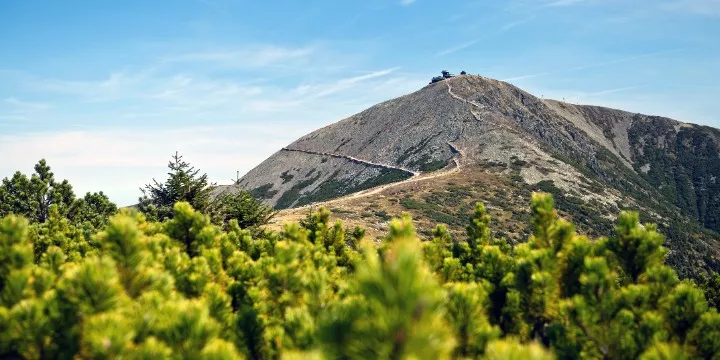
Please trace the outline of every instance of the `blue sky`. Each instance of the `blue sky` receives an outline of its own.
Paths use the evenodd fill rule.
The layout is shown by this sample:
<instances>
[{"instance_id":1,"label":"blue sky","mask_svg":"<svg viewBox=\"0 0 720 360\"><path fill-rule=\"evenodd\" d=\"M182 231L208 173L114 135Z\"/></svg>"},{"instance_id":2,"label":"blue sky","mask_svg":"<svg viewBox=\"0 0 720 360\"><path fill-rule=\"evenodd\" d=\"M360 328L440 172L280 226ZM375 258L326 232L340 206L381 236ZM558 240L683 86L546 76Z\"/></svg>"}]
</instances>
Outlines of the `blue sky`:
<instances>
[{"instance_id":1,"label":"blue sky","mask_svg":"<svg viewBox=\"0 0 720 360\"><path fill-rule=\"evenodd\" d=\"M219 183L227 183L236 171L245 172L300 135L353 114L379 102L417 90L441 69L461 70L511 82L539 96L671 117L679 120L720 127L720 0L527 0L481 1L382 0L262 1L209 0L185 1L0 1L0 178L19 170L29 173L37 159L46 158L59 178L68 178L79 193L103 190L122 206L133 203L139 194L138 187L156 177L162 179L169 156L177 150Z\"/></svg>"}]
</instances>

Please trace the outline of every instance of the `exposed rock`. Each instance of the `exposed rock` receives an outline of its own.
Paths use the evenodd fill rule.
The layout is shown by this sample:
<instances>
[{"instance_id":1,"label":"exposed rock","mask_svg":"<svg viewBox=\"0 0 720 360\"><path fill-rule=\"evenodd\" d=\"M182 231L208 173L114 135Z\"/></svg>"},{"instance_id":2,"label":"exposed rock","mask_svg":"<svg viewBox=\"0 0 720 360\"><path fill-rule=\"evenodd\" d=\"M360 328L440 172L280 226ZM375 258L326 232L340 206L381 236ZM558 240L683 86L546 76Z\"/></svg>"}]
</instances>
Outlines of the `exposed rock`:
<instances>
[{"instance_id":1,"label":"exposed rock","mask_svg":"<svg viewBox=\"0 0 720 360\"><path fill-rule=\"evenodd\" d=\"M532 187L557 191L568 206L585 206L584 212L597 212L595 219L610 219L622 208L640 209L652 220L668 226L679 223L694 225L696 230L674 233L671 246L673 263L702 263L710 267L719 267L717 235L702 234L700 243L689 240L701 225L716 231L720 230L720 165L720 131L664 118L641 115L602 107L574 105L552 100L542 100L508 83L473 75L460 75L429 85L414 93L381 103L353 116L310 133L282 149L244 176L238 186L219 188L218 192L244 188L278 208L296 207L347 196L354 201L365 196L377 196L397 183L414 184L439 176L452 177L471 176L467 169L479 169L512 178ZM679 245L692 247L690 254L679 251ZM702 251L713 254L700 259Z\"/></svg>"}]
</instances>

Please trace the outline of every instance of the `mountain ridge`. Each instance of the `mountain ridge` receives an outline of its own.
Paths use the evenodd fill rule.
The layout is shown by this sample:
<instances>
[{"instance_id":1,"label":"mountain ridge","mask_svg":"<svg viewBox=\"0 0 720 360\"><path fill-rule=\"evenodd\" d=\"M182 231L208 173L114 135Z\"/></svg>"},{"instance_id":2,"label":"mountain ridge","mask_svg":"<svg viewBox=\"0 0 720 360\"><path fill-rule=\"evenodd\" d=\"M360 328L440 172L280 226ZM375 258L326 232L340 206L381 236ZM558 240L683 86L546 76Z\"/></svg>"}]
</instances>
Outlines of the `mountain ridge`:
<instances>
[{"instance_id":1,"label":"mountain ridge","mask_svg":"<svg viewBox=\"0 0 720 360\"><path fill-rule=\"evenodd\" d=\"M676 242L695 247L693 258L679 259L689 267L716 267L719 247L716 233L720 228L720 130L663 118L608 108L541 99L510 84L476 75L462 75L429 85L413 93L380 103L357 114L309 133L281 149L241 178L238 185L222 188L217 191L245 190L279 209L296 208L329 201L335 204L356 200L373 201L395 186L420 185L427 179L434 183L440 173L445 180L478 175L478 170L510 179L508 196L526 196L528 189L555 192L568 207L566 213L570 216L580 216L607 225L619 210L638 209L647 220L666 226L681 222L690 235L676 234ZM703 238L694 243L691 236Z\"/></svg>"},{"instance_id":2,"label":"mountain ridge","mask_svg":"<svg viewBox=\"0 0 720 360\"><path fill-rule=\"evenodd\" d=\"M379 107L383 108L392 107L410 97L408 103L418 102L414 97L433 88L440 93L431 94L437 97L447 96L460 104L444 103L443 122L448 123L448 118L457 117L457 112L466 111L463 121L467 122L472 120L485 125L484 133L501 130L527 141L529 137L523 130L521 125L511 123L496 114L487 114L487 105L479 103L486 100L475 101L467 96L467 88L461 88L458 95L452 90L452 83L465 78L483 82L494 82L509 87L518 92L522 103L537 103L541 101L533 96L508 84L485 78L467 75L430 85L417 92L384 102L356 115L308 134L289 145L280 151L301 150L318 154L332 154L354 158L391 167L405 169L412 171L430 171L437 170L448 165L453 155L453 150L444 143L455 142L458 148L465 148L467 144L462 144L464 130L472 131L456 119L450 123L451 129L439 129L419 141L410 140L411 146L399 146L406 156L393 154L392 146L403 140L403 129L380 129L373 135L378 135L382 132L387 132L389 141L379 141L388 144L381 148L373 147L374 138L357 141L357 136L362 130L348 128L348 122L353 122L350 127L364 124L362 119ZM257 169L263 169L261 164L241 179L241 187L255 189L271 184L275 187L272 181L257 183L264 176L258 176ZM337 134L327 134L328 130L338 126L343 128L341 133L354 135L352 139L341 134L339 140ZM427 129L418 129L417 122L413 124L415 133L428 133ZM424 150L420 147L424 147L431 151L417 151L421 154L412 154L412 150ZM281 195L269 199L274 206ZM471 150L468 157L473 157L478 151ZM441 138L432 142L432 135ZM542 136L543 130L535 131ZM375 129L381 126L370 126ZM618 153L613 148L611 152ZM278 157L277 153L272 157Z\"/></svg>"}]
</instances>

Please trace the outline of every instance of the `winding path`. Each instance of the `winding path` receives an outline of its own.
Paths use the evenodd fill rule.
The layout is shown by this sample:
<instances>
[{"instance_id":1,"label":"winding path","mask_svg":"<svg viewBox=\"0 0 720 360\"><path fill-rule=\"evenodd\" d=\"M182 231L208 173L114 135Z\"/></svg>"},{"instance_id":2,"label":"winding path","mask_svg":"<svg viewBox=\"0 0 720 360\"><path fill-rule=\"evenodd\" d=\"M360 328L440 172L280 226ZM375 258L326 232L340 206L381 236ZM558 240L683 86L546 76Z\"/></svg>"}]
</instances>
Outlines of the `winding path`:
<instances>
[{"instance_id":1,"label":"winding path","mask_svg":"<svg viewBox=\"0 0 720 360\"><path fill-rule=\"evenodd\" d=\"M505 129L517 135L522 138L527 140L527 137L520 132L516 129L506 124L501 123L497 121L493 121L489 119L482 119L471 107L470 112L474 118L478 121L486 121L494 125ZM451 87L450 81L444 81L448 89L448 94L453 98L466 104L474 106L481 110L485 110L486 106L463 98L453 92L452 85Z\"/></svg>"},{"instance_id":2,"label":"winding path","mask_svg":"<svg viewBox=\"0 0 720 360\"><path fill-rule=\"evenodd\" d=\"M451 86L450 81L444 81L447 86L448 90L448 94L455 99L464 103L470 104L481 109L485 109L486 107L485 105L477 103L473 101L465 99L454 93Z\"/></svg>"},{"instance_id":3,"label":"winding path","mask_svg":"<svg viewBox=\"0 0 720 360\"><path fill-rule=\"evenodd\" d=\"M444 170L431 173L427 175L422 175L417 172L413 172L413 177L402 181L390 183L347 195L338 198L320 202L308 204L303 206L297 207L292 209L300 209L314 207L320 205L326 205L338 202L361 198L376 194L390 188L406 184L418 182L450 175L459 172L461 168L461 163L456 155L452 159L455 165L454 167ZM450 142L446 142L453 152L457 153L460 157L464 157L464 152L456 147ZM393 169L404 170L401 168L390 166L383 166L379 164L375 164L370 162L365 162L359 161L362 163L378 165L382 167ZM350 157L343 155L339 155L335 157L338 157L347 159L352 157ZM322 154L316 152L300 151L312 154ZM290 151L298 151L296 150L287 150Z\"/></svg>"},{"instance_id":4,"label":"winding path","mask_svg":"<svg viewBox=\"0 0 720 360\"><path fill-rule=\"evenodd\" d=\"M305 205L292 209L300 209L313 207L321 204L324 205L365 197L379 193L389 188L446 176L459 172L461 170L462 164L459 159L465 156L464 152L449 141L446 143L457 156L453 156L454 167L440 171L433 172L427 175L423 175L419 172L404 168L391 165L375 163L370 161L358 159L351 156L331 153L326 153L297 149L283 148L284 151L300 152L313 155L326 156L344 159L357 163L375 167L402 171L412 175L408 179L379 186L330 200ZM485 106L462 98L453 92L449 81L445 81L450 96L459 101L472 105L481 109L485 109ZM472 115L478 120L480 120L478 115L471 110Z\"/></svg>"},{"instance_id":5,"label":"winding path","mask_svg":"<svg viewBox=\"0 0 720 360\"><path fill-rule=\"evenodd\" d=\"M315 155L332 157L344 159L353 162L373 167L402 171L413 176L417 176L421 173L408 169L391 165L375 163L370 161L358 159L347 155L328 153L318 152L306 150L297 149L283 148L282 150L286 151L295 152L300 152Z\"/></svg>"}]
</instances>

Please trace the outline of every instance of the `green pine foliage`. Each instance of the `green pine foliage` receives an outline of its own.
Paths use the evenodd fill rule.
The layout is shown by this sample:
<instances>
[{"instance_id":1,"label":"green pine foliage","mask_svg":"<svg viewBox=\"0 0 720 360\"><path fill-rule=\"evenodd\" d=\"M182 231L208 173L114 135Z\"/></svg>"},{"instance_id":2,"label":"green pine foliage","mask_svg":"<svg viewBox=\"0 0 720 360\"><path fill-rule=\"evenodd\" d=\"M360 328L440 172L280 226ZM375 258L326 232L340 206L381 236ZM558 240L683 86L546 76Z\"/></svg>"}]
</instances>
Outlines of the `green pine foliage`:
<instances>
[{"instance_id":1,"label":"green pine foliage","mask_svg":"<svg viewBox=\"0 0 720 360\"><path fill-rule=\"evenodd\" d=\"M255 233L261 225L266 225L276 212L272 208L257 200L247 191L242 190L230 193L215 193L215 184L209 183L207 174L200 174L200 170L183 161L183 157L176 152L168 164L168 177L163 184L154 179L152 183L140 189L144 195L139 200L137 207L149 220L160 221L172 219L175 213L173 207L178 202L187 202L195 209L210 217L211 221L215 224L228 226L231 220L235 220L241 228L251 230ZM240 183L238 178L236 184Z\"/></svg>"},{"instance_id":2,"label":"green pine foliage","mask_svg":"<svg viewBox=\"0 0 720 360\"><path fill-rule=\"evenodd\" d=\"M704 292L709 305L710 306L720 311L720 274L707 274L698 279L698 284Z\"/></svg>"},{"instance_id":3,"label":"green pine foliage","mask_svg":"<svg viewBox=\"0 0 720 360\"><path fill-rule=\"evenodd\" d=\"M50 167L43 158L35 165L33 174L29 177L19 172L15 173L12 178L5 178L0 185L0 218L12 214L22 216L36 223L46 223L54 214L66 218L73 224L94 230L99 229L106 224L108 217L114 214L117 210L117 206L109 201L108 197L101 192L97 193L88 193L82 198L77 198L69 182L65 180L60 182L56 181Z\"/></svg>"},{"instance_id":4,"label":"green pine foliage","mask_svg":"<svg viewBox=\"0 0 720 360\"><path fill-rule=\"evenodd\" d=\"M103 193L87 193L82 199L76 196L67 180L57 182L45 160L40 160L34 167L35 172L29 177L19 172L15 173L12 178L5 178L0 185L0 217L19 216L29 220L30 224L27 228L27 236L31 244L35 263L40 262L43 256L49 253L61 254L71 261L78 261L87 255L100 249L99 244L93 236L108 223L108 218L118 212L117 206Z\"/></svg>"},{"instance_id":5,"label":"green pine foliage","mask_svg":"<svg viewBox=\"0 0 720 360\"><path fill-rule=\"evenodd\" d=\"M6 216L0 220L0 358L51 359L96 358L163 359L567 359L581 358L634 359L720 359L720 315L705 294L714 286L709 279L702 289L690 281L682 281L664 262L663 238L652 224L639 224L637 214L621 213L612 235L594 240L576 234L573 225L557 216L550 194L534 194L531 207L534 232L527 242L514 246L492 234L490 217L479 203L464 239L455 239L440 225L426 241L419 240L408 215L392 221L386 241L379 245L365 238L362 229L346 230L340 222L332 223L327 209L310 214L298 224L287 224L282 232L252 231L234 219L221 226L186 202L175 203L165 222L152 221L142 213L128 208L109 218L99 231L88 236L52 203L44 221L26 214Z\"/></svg>"},{"instance_id":6,"label":"green pine foliage","mask_svg":"<svg viewBox=\"0 0 720 360\"><path fill-rule=\"evenodd\" d=\"M219 196L218 200L220 207L220 221L224 224L228 224L232 220L236 220L239 226L244 229L251 229L255 230L260 226L268 223L276 213L273 208L253 198L249 192L245 191L237 191L239 192Z\"/></svg>"},{"instance_id":7,"label":"green pine foliage","mask_svg":"<svg viewBox=\"0 0 720 360\"><path fill-rule=\"evenodd\" d=\"M209 183L207 174L200 174L200 169L196 169L187 162L176 152L168 163L169 172L166 181L162 183L154 179L151 184L146 184L141 190L143 194L139 199L138 209L144 213L150 220L163 220L171 218L174 214L173 207L177 202L186 201L194 208L207 214L215 215L213 211L212 190Z\"/></svg>"}]
</instances>

